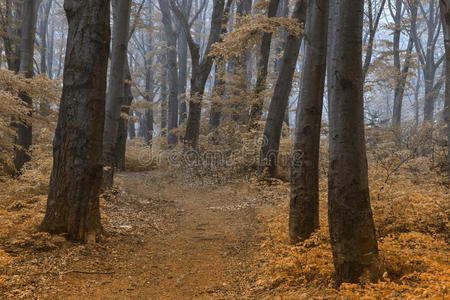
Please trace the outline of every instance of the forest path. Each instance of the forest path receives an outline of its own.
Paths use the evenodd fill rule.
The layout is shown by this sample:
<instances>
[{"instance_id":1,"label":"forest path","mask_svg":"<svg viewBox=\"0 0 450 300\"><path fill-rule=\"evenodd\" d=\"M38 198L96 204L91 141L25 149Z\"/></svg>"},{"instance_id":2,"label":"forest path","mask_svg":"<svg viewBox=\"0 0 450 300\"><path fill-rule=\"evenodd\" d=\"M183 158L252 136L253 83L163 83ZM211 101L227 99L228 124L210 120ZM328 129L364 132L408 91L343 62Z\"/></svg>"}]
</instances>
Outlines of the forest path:
<instances>
[{"instance_id":1,"label":"forest path","mask_svg":"<svg viewBox=\"0 0 450 300\"><path fill-rule=\"evenodd\" d=\"M166 171L154 171L142 173L120 173L116 179L121 191L115 198L106 200L104 212L109 220L105 226L106 231L111 234L99 246L105 248L96 255L87 255L87 259L77 269L105 270L112 274L86 274L74 272L68 273L61 277L57 285L64 286L64 293L58 292L58 298L80 299L190 299L194 298L231 299L251 297L250 292L256 276L252 273L256 268L253 256L260 244L260 239L258 234L259 222L257 218L255 199L249 191L248 184L205 185L192 183L188 178Z\"/></svg>"}]
</instances>

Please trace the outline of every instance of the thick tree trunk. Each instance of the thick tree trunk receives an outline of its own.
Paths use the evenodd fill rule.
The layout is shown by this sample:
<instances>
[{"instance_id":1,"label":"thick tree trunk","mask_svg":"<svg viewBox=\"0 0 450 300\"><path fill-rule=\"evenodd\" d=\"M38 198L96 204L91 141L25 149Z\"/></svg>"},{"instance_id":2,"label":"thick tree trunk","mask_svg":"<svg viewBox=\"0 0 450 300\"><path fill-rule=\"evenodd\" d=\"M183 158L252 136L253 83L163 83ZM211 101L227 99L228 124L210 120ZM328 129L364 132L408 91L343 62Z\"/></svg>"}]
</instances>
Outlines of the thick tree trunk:
<instances>
[{"instance_id":1,"label":"thick tree trunk","mask_svg":"<svg viewBox=\"0 0 450 300\"><path fill-rule=\"evenodd\" d=\"M445 73L446 77L445 86L445 108L444 112L445 116L445 120L447 125L447 166L448 178L450 178L450 0L446 0L444 1L440 1L440 7L441 19L443 27L444 40L445 44L445 53L446 57L445 66Z\"/></svg>"},{"instance_id":2,"label":"thick tree trunk","mask_svg":"<svg viewBox=\"0 0 450 300\"><path fill-rule=\"evenodd\" d=\"M33 77L33 60L36 22L36 0L28 0L23 5L22 33L20 49L20 60L19 73L23 73L25 77L29 78ZM24 164L29 161L31 158L29 153L32 142L32 124L30 119L27 120L21 120L13 125L17 128L16 150L15 151L14 163L16 170L20 172ZM32 100L27 94L21 94L20 96L25 106L30 109L27 117L31 118L32 114Z\"/></svg>"},{"instance_id":3,"label":"thick tree trunk","mask_svg":"<svg viewBox=\"0 0 450 300\"><path fill-rule=\"evenodd\" d=\"M319 226L319 159L320 137L326 65L328 18L328 0L308 0L308 15L306 23L306 36L305 40L306 46L305 62L303 68L303 74L300 92L301 94L298 104L296 120L296 129L291 170L291 192L289 230L291 242L296 243L309 237Z\"/></svg>"},{"instance_id":4,"label":"thick tree trunk","mask_svg":"<svg viewBox=\"0 0 450 300\"><path fill-rule=\"evenodd\" d=\"M66 233L70 239L85 242L94 242L101 231L99 203L99 195L102 182L102 148L105 107L105 97L107 70L110 37L109 18L109 1L99 0L65 0L64 4L69 26L64 74L64 79L59 116L54 142L54 159L47 205L46 215L40 227L41 230L56 234Z\"/></svg>"},{"instance_id":5,"label":"thick tree trunk","mask_svg":"<svg viewBox=\"0 0 450 300\"><path fill-rule=\"evenodd\" d=\"M278 162L278 154L283 122L292 86L292 82L301 43L303 39L303 33L299 36L291 35L287 37L281 68L270 105L267 119L264 131L264 142L261 149L259 171L261 174L263 169L267 168L269 176L275 176ZM306 17L306 0L298 1L293 12L292 18L299 21L299 27L304 25Z\"/></svg>"},{"instance_id":6,"label":"thick tree trunk","mask_svg":"<svg viewBox=\"0 0 450 300\"><path fill-rule=\"evenodd\" d=\"M162 14L162 19L165 30L165 35L167 43L167 61L168 83L169 88L168 99L168 142L169 148L175 147L178 141L177 135L173 134L172 130L178 127L178 74L177 51L177 37L173 27L171 14L169 4L167 0L159 0L159 3Z\"/></svg>"},{"instance_id":7,"label":"thick tree trunk","mask_svg":"<svg viewBox=\"0 0 450 300\"><path fill-rule=\"evenodd\" d=\"M113 0L113 37L112 42L111 65L108 96L106 103L106 109L104 129L104 140L103 144L104 160L104 188L112 188L114 179L114 156L121 111L121 106L124 101L124 96L125 67L127 60L127 52L129 31L131 4L131 0Z\"/></svg>"},{"instance_id":8,"label":"thick tree trunk","mask_svg":"<svg viewBox=\"0 0 450 300\"><path fill-rule=\"evenodd\" d=\"M329 169L328 214L332 249L336 274L336 280L338 284L342 282L357 282L367 270L372 279L379 279L379 262L377 242L369 195L367 162L365 145L364 122L362 68L362 33L364 1L344 0L331 0L330 5L329 49L328 82L330 132L329 145Z\"/></svg>"},{"instance_id":9,"label":"thick tree trunk","mask_svg":"<svg viewBox=\"0 0 450 300\"><path fill-rule=\"evenodd\" d=\"M262 94L266 87L266 83L268 72L268 65L269 61L272 38L273 33L264 33L262 38L260 50L260 56L258 62L258 72L256 84L254 91L255 96L254 101L251 106L250 112L249 125L249 129L255 129L259 120L260 120L262 115L264 103L264 98ZM268 13L268 17L271 18L275 17L278 9L279 4L279 0L271 0L269 4Z\"/></svg>"}]
</instances>

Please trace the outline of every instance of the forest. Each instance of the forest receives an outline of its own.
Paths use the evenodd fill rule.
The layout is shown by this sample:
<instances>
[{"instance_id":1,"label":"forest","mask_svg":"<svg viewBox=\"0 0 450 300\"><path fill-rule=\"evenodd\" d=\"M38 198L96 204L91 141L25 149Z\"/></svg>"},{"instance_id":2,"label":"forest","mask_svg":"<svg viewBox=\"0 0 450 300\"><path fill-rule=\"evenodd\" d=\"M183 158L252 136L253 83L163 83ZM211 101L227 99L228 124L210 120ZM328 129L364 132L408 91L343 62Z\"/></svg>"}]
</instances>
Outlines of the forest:
<instances>
[{"instance_id":1,"label":"forest","mask_svg":"<svg viewBox=\"0 0 450 300\"><path fill-rule=\"evenodd\" d=\"M450 0L0 0L0 299L449 299L450 281Z\"/></svg>"}]
</instances>

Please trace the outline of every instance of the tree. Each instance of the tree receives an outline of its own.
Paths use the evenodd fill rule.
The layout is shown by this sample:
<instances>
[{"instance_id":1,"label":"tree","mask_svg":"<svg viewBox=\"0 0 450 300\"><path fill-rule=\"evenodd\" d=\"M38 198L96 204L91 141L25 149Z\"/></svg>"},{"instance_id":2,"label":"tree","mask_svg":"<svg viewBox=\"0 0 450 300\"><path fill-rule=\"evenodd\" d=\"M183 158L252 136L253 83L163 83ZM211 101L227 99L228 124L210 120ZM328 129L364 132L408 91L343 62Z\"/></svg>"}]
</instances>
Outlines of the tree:
<instances>
[{"instance_id":1,"label":"tree","mask_svg":"<svg viewBox=\"0 0 450 300\"><path fill-rule=\"evenodd\" d=\"M268 115L264 131L264 142L261 148L259 172L262 173L263 168L267 167L270 176L275 176L277 165L279 147L283 121L288 104L289 97L291 90L293 77L301 43L303 39L303 31L297 35L290 34L287 38L280 71L269 108ZM306 18L306 0L301 0L296 3L291 19L297 20L301 31Z\"/></svg>"},{"instance_id":2,"label":"tree","mask_svg":"<svg viewBox=\"0 0 450 300\"><path fill-rule=\"evenodd\" d=\"M260 50L260 56L258 60L257 71L258 73L257 78L256 85L254 89L255 99L251 106L250 112L249 125L249 129L254 129L261 117L263 111L264 99L262 94L266 87L266 83L268 72L268 68L270 53L273 32L268 32L263 34ZM268 17L271 18L275 17L278 9L279 4L279 0L272 0L269 2L268 13Z\"/></svg>"},{"instance_id":3,"label":"tree","mask_svg":"<svg viewBox=\"0 0 450 300\"><path fill-rule=\"evenodd\" d=\"M328 79L329 119L330 132L329 143L329 174L328 197L328 213L331 243L334 261L337 282L356 282L367 270L373 280L379 277L379 264L378 251L374 223L369 198L368 175L365 144L364 123L362 68L362 40L363 0L358 1L350 0L332 0L330 4Z\"/></svg>"},{"instance_id":4,"label":"tree","mask_svg":"<svg viewBox=\"0 0 450 300\"><path fill-rule=\"evenodd\" d=\"M68 34L63 86L58 122L54 139L53 166L47 203L46 215L40 227L40 230L56 234L66 233L70 239L85 242L95 242L96 238L101 232L101 228L99 204L99 195L102 182L102 151L105 105L105 97L110 36L109 18L110 14L109 1L99 0L65 0L64 7L68 22L69 30Z\"/></svg>"},{"instance_id":5,"label":"tree","mask_svg":"<svg viewBox=\"0 0 450 300\"><path fill-rule=\"evenodd\" d=\"M403 0L396 0L395 4L395 8L393 8L389 0L389 8L392 18L394 21L393 46L394 67L396 71L396 81L394 93L394 98L392 124L395 126L400 126L402 113L403 99L407 77L411 61L411 53L414 45L413 34L410 32L406 54L403 65L401 62L401 57L400 42L402 30L403 16L404 11L403 6ZM410 7L411 14L410 18L411 22L411 28L415 28L417 16L417 7L415 6Z\"/></svg>"},{"instance_id":6,"label":"tree","mask_svg":"<svg viewBox=\"0 0 450 300\"><path fill-rule=\"evenodd\" d=\"M185 145L189 148L197 149L200 131L201 109L202 105L201 104L207 80L213 64L213 57L209 55L212 48L212 45L219 41L223 19L225 0L214 0L214 4L211 21L211 29L207 45L202 60L200 54L200 47L194 40L190 31L190 26L187 20L176 4L175 0L171 0L172 7L182 25L189 46L191 57L192 70L191 87L189 105L189 112L184 140Z\"/></svg>"},{"instance_id":7,"label":"tree","mask_svg":"<svg viewBox=\"0 0 450 300\"><path fill-rule=\"evenodd\" d=\"M177 36L173 26L170 8L167 0L159 0L159 3L162 15L162 20L165 31L165 36L167 44L167 67L169 91L168 100L168 144L170 148L175 147L178 141L178 137L171 131L178 127L178 75L177 52Z\"/></svg>"},{"instance_id":8,"label":"tree","mask_svg":"<svg viewBox=\"0 0 450 300\"><path fill-rule=\"evenodd\" d=\"M364 61L363 70L363 82L364 82L370 67L372 60L374 46L375 36L378 29L381 17L385 6L386 0L382 0L378 8L375 7L376 2L373 0L368 0L368 14L367 12L368 20L368 38L366 54Z\"/></svg>"},{"instance_id":9,"label":"tree","mask_svg":"<svg viewBox=\"0 0 450 300\"><path fill-rule=\"evenodd\" d=\"M36 1L34 0L24 1L23 8L23 13L21 33L20 58L19 73L23 73L26 78L33 78L33 60L36 25ZM16 149L15 154L14 164L17 171L20 171L25 163L31 160L29 153L32 142L32 125L30 120L21 120L18 122L13 123L17 129ZM31 118L32 104L32 98L23 93L20 96L25 106L27 106L30 110L28 117Z\"/></svg>"},{"instance_id":10,"label":"tree","mask_svg":"<svg viewBox=\"0 0 450 300\"><path fill-rule=\"evenodd\" d=\"M111 65L108 96L106 102L106 109L104 129L104 144L103 148L104 156L104 164L105 170L104 175L105 187L108 188L112 187L114 179L115 160L114 157L120 118L121 108L125 95L124 85L126 72L126 65L129 36L129 31L131 4L131 0L112 0L113 16L113 31L112 42Z\"/></svg>"},{"instance_id":11,"label":"tree","mask_svg":"<svg viewBox=\"0 0 450 300\"><path fill-rule=\"evenodd\" d=\"M447 124L447 148L448 152L447 157L447 172L450 179L450 0L440 0L440 11L444 37L445 47L445 73L446 77L445 84L445 108L444 112L445 116L445 120Z\"/></svg>"},{"instance_id":12,"label":"tree","mask_svg":"<svg viewBox=\"0 0 450 300\"><path fill-rule=\"evenodd\" d=\"M439 11L436 0L431 0L428 2L428 6L423 6L427 3L417 0L409 0L409 6L417 6L425 20L426 44L424 47L416 25L410 29L413 35L414 43L419 60L420 65L421 65L425 83L424 121L431 124L433 123L436 97L441 87L440 82L436 83L436 73L444 59L444 55L436 59L436 48L441 29L440 24Z\"/></svg>"},{"instance_id":13,"label":"tree","mask_svg":"<svg viewBox=\"0 0 450 300\"><path fill-rule=\"evenodd\" d=\"M291 192L289 230L291 242L296 243L309 237L319 226L319 153L324 87L326 68L328 17L328 0L308 0L308 4L305 39L306 49L301 86L296 118L296 125L295 140L291 170Z\"/></svg>"}]
</instances>

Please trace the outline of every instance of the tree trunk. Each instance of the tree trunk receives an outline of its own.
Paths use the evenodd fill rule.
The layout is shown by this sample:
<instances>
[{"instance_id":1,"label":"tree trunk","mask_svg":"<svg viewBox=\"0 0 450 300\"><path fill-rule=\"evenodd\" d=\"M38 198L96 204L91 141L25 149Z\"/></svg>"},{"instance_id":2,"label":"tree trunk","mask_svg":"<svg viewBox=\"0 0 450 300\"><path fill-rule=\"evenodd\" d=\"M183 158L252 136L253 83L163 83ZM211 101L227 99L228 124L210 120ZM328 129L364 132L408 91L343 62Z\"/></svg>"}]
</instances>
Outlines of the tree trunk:
<instances>
[{"instance_id":1,"label":"tree trunk","mask_svg":"<svg viewBox=\"0 0 450 300\"><path fill-rule=\"evenodd\" d=\"M180 96L179 119L179 125L184 124L184 122L187 117L186 89L187 87L187 64L188 46L185 33L179 21L177 25L178 37L178 60L179 68L178 93ZM189 19L192 3L190 0L184 0L183 5L183 9L182 11L185 18Z\"/></svg>"},{"instance_id":2,"label":"tree trunk","mask_svg":"<svg viewBox=\"0 0 450 300\"><path fill-rule=\"evenodd\" d=\"M185 17L176 5L175 0L171 0L172 6L184 30L187 40L191 55L192 72L190 97L189 104L189 113L187 121L186 130L184 141L186 149L192 148L197 149L200 131L201 111L201 104L207 80L213 64L213 58L209 55L213 44L219 41L221 31L224 17L225 0L215 0L211 20L211 29L207 45L202 59L200 62L200 46L196 43L192 37L189 24Z\"/></svg>"},{"instance_id":3,"label":"tree trunk","mask_svg":"<svg viewBox=\"0 0 450 300\"><path fill-rule=\"evenodd\" d=\"M136 138L135 121L133 120L129 120L128 123L128 136L131 141L132 139ZM131 116L133 116L133 114L131 111Z\"/></svg>"},{"instance_id":4,"label":"tree trunk","mask_svg":"<svg viewBox=\"0 0 450 300\"><path fill-rule=\"evenodd\" d=\"M146 71L145 82L145 97L146 101L150 104L150 108L145 112L144 120L145 126L144 139L147 145L151 145L154 129L154 125L153 102L154 97L153 90L153 75L150 69Z\"/></svg>"},{"instance_id":5,"label":"tree trunk","mask_svg":"<svg viewBox=\"0 0 450 300\"><path fill-rule=\"evenodd\" d=\"M103 149L104 155L104 188L112 188L114 181L114 156L121 111L121 106L124 101L124 96L125 67L127 60L127 52L129 31L131 4L131 0L113 0L112 4L113 10L113 37L112 42L111 65L108 96L106 103L106 112L105 116Z\"/></svg>"},{"instance_id":6,"label":"tree trunk","mask_svg":"<svg viewBox=\"0 0 450 300\"><path fill-rule=\"evenodd\" d=\"M444 112L445 116L445 120L447 125L447 174L450 179L450 0L440 1L440 6L441 18L444 36L446 61L445 59L445 72L446 76L445 85L445 108Z\"/></svg>"},{"instance_id":7,"label":"tree trunk","mask_svg":"<svg viewBox=\"0 0 450 300\"><path fill-rule=\"evenodd\" d=\"M23 7L22 32L20 48L20 60L19 73L23 73L26 78L33 78L33 60L36 22L36 0L30 0L23 3ZM24 164L30 161L31 157L29 153L32 142L32 125L31 121L32 111L32 99L23 92L20 96L25 106L29 109L28 120L21 120L13 125L17 128L16 150L15 151L14 164L17 171L20 172Z\"/></svg>"},{"instance_id":8,"label":"tree trunk","mask_svg":"<svg viewBox=\"0 0 450 300\"><path fill-rule=\"evenodd\" d=\"M372 279L379 279L379 257L374 224L369 196L367 161L366 156L364 126L362 67L362 33L364 1L344 0L331 0L330 4L329 47L328 83L330 132L329 145L329 167L328 212L330 235L337 283L346 282L357 282L364 273L368 271Z\"/></svg>"},{"instance_id":9,"label":"tree trunk","mask_svg":"<svg viewBox=\"0 0 450 300\"><path fill-rule=\"evenodd\" d=\"M177 37L173 26L169 4L167 0L159 0L160 7L162 14L162 19L165 30L165 35L167 43L167 61L168 83L169 87L168 100L168 142L169 148L175 147L178 141L177 135L173 134L172 130L178 127L178 74L177 51Z\"/></svg>"},{"instance_id":10,"label":"tree trunk","mask_svg":"<svg viewBox=\"0 0 450 300\"><path fill-rule=\"evenodd\" d=\"M45 218L40 226L40 230L56 234L66 233L70 239L85 242L95 242L96 238L101 232L101 228L99 204L99 195L102 182L102 148L105 107L105 94L110 37L109 18L109 1L99 0L65 0L64 5L68 21L69 30L68 34L63 87L59 116L54 142L54 159Z\"/></svg>"},{"instance_id":11,"label":"tree trunk","mask_svg":"<svg viewBox=\"0 0 450 300\"><path fill-rule=\"evenodd\" d=\"M298 104L296 120L296 129L291 170L291 192L289 229L290 239L293 244L308 238L319 226L319 159L320 137L326 67L328 19L328 0L308 0L308 15L306 23L306 45L305 62L303 68L303 74L300 92L301 94Z\"/></svg>"},{"instance_id":12,"label":"tree trunk","mask_svg":"<svg viewBox=\"0 0 450 300\"><path fill-rule=\"evenodd\" d=\"M40 53L41 57L40 62L40 70L41 74L47 74L48 66L47 62L48 52L49 51L48 46L47 35L48 37L48 24L50 12L52 5L52 0L48 0L45 4L46 5L42 8L43 14L42 19L40 23L39 29L40 43L41 41L40 49Z\"/></svg>"},{"instance_id":13,"label":"tree trunk","mask_svg":"<svg viewBox=\"0 0 450 300\"><path fill-rule=\"evenodd\" d=\"M401 120L403 100L407 78L411 61L411 54L413 46L413 42L412 38L409 38L408 46L406 52L406 57L404 61L402 69L398 75L397 84L394 93L393 116L392 124L398 128L401 124Z\"/></svg>"},{"instance_id":14,"label":"tree trunk","mask_svg":"<svg viewBox=\"0 0 450 300\"><path fill-rule=\"evenodd\" d=\"M267 119L264 131L264 142L261 149L259 171L260 175L265 167L267 168L269 176L275 176L276 173L279 147L283 122L292 86L292 82L301 43L303 39L303 33L299 36L291 35L287 37L281 68L270 105ZM304 25L306 17L306 0L303 0L296 3L292 17L299 22L299 27Z\"/></svg>"},{"instance_id":15,"label":"tree trunk","mask_svg":"<svg viewBox=\"0 0 450 300\"><path fill-rule=\"evenodd\" d=\"M249 130L257 128L257 123L261 118L263 110L264 102L264 98L262 94L266 88L266 83L268 72L268 65L269 61L272 38L273 33L264 33L262 38L260 50L260 56L258 62L258 72L256 84L254 91L255 96L254 99L255 99L251 106L250 112L249 125ZM279 4L279 0L271 0L269 4L268 13L268 17L271 18L275 17L278 9Z\"/></svg>"},{"instance_id":16,"label":"tree trunk","mask_svg":"<svg viewBox=\"0 0 450 300\"><path fill-rule=\"evenodd\" d=\"M115 149L115 156L114 154L115 162L115 167L121 171L125 171L126 167L125 165L126 149L126 145L128 130L128 120L121 117L119 123L118 131L117 136L117 141ZM130 106L133 100L133 96L131 88L131 82L132 78L130 73L128 61L127 60L125 68L125 72L124 93L125 93L124 102L121 107L121 114L129 115L130 111Z\"/></svg>"}]
</instances>

